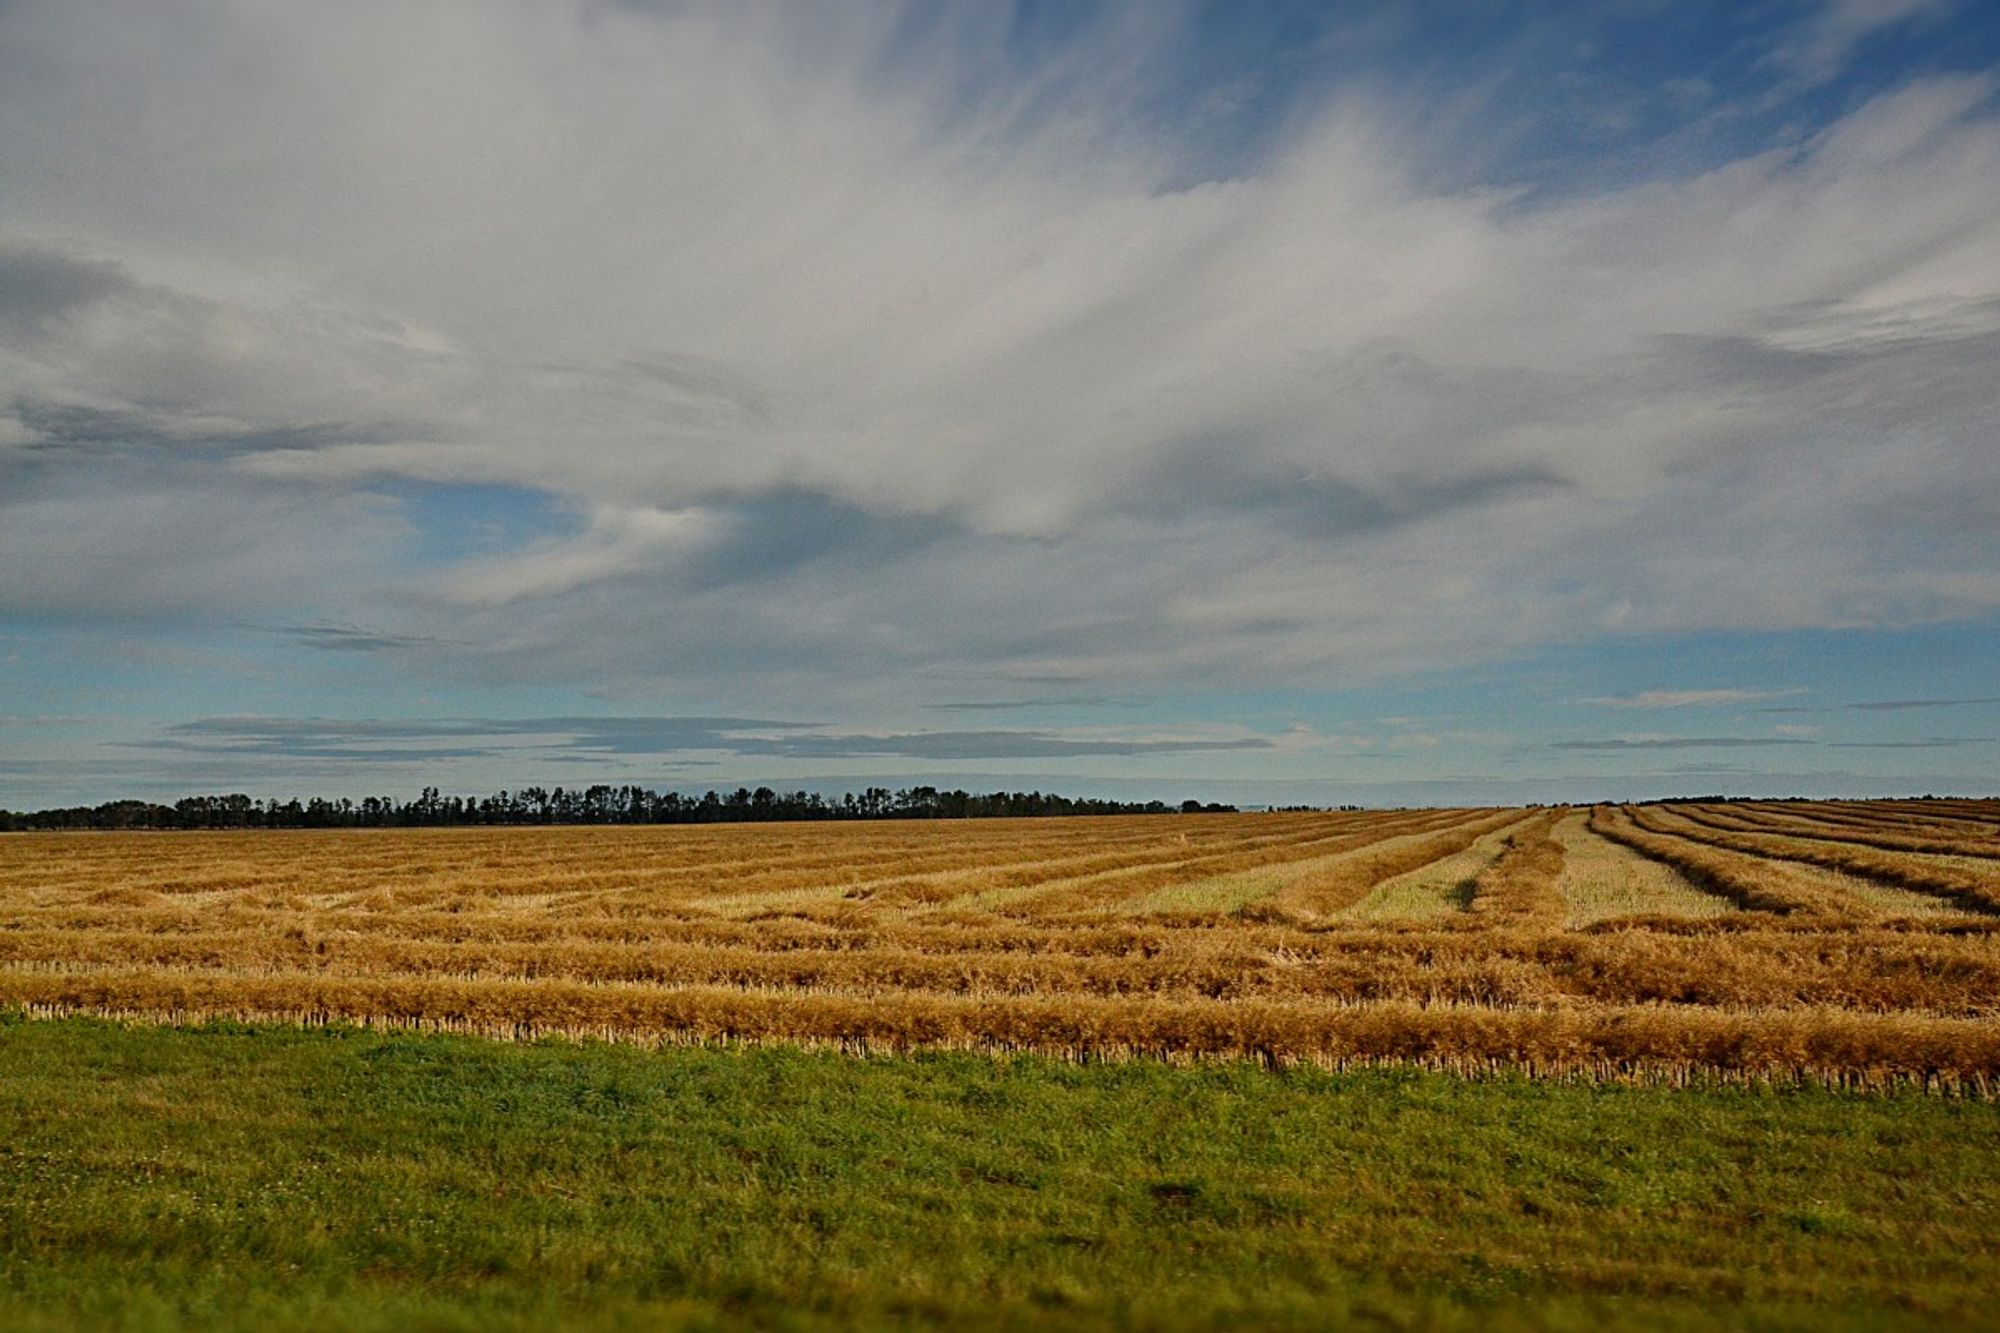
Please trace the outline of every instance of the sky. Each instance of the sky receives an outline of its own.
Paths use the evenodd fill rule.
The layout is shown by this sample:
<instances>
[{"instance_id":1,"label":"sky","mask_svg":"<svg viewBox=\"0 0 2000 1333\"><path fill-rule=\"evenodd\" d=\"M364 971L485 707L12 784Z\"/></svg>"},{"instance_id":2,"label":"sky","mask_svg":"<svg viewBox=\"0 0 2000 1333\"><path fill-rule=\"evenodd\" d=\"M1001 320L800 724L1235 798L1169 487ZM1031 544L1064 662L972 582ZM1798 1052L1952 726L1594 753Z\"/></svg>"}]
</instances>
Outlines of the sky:
<instances>
[{"instance_id":1,"label":"sky","mask_svg":"<svg viewBox=\"0 0 2000 1333\"><path fill-rule=\"evenodd\" d=\"M0 807L208 793L365 795L631 782L664 789L937 785L1287 804L1636 799L1675 794L2000 794L2000 5L1971 0L1112 4L196 3L0 0Z\"/></svg>"}]
</instances>

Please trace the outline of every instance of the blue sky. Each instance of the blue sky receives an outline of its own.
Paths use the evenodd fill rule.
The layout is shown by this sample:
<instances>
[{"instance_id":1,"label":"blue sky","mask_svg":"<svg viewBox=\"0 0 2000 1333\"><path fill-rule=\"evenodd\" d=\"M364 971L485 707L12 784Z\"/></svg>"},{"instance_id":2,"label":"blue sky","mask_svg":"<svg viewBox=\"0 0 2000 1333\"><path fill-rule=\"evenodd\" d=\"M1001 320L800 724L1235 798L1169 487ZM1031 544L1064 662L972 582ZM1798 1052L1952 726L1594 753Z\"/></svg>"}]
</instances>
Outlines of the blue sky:
<instances>
[{"instance_id":1,"label":"blue sky","mask_svg":"<svg viewBox=\"0 0 2000 1333\"><path fill-rule=\"evenodd\" d=\"M2000 790L2000 7L1943 0L1764 4L692 5L0 5L0 807L227 789L282 796L637 781L664 787L928 782L1279 802L1547 800L1721 792L1829 795Z\"/></svg>"}]
</instances>

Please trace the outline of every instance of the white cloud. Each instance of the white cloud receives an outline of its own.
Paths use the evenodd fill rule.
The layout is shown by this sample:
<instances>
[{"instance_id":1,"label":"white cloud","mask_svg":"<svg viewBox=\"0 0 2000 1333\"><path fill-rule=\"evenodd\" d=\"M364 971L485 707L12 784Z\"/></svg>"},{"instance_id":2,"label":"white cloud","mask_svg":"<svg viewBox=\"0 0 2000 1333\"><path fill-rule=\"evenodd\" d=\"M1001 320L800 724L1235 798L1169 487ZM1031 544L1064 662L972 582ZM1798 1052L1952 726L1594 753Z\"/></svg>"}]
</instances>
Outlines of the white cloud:
<instances>
[{"instance_id":1,"label":"white cloud","mask_svg":"<svg viewBox=\"0 0 2000 1333\"><path fill-rule=\"evenodd\" d=\"M1618 633L1904 624L2000 609L1999 488L2000 140L1987 79L1926 80L1874 101L1807 142L1681 178L1535 204L1450 168L1392 108L1350 96L1301 112L1291 133L1235 177L1194 181L1173 129L1132 113L1169 31L1156 10L1127 10L1026 82L994 68L991 13L954 10L918 52L892 51L894 10L367 4L309 9L214 5L198 30L157 8L15 5L0 14L0 178L10 182L0 278L37 293L31 316L0 324L0 480L34 476L5 498L6 606L114 615L149 606L164 573L109 596L103 561L173 574L180 607L260 588L314 617L485 645L462 672L601 684L746 678L889 697L978 669L1098 681L1342 681ZM495 483L551 491L585 528L448 570L399 576L381 483ZM1910 8L1835 4L1787 63L1803 76ZM1682 691L1681 704L1741 702L1756 692ZM118 472L104 456L137 450L158 461Z\"/></svg>"},{"instance_id":2,"label":"white cloud","mask_svg":"<svg viewBox=\"0 0 2000 1333\"><path fill-rule=\"evenodd\" d=\"M1954 0L1821 0L1812 13L1771 52L1769 62L1806 85L1817 85L1835 79L1847 64L1856 48L1876 33L1900 25L1940 18L1955 8Z\"/></svg>"},{"instance_id":3,"label":"white cloud","mask_svg":"<svg viewBox=\"0 0 2000 1333\"><path fill-rule=\"evenodd\" d=\"M1604 696L1589 698L1585 702L1604 707L1648 709L1727 706L1803 693L1801 689L1764 690L1737 688L1711 688L1707 689L1651 689L1624 696Z\"/></svg>"},{"instance_id":4,"label":"white cloud","mask_svg":"<svg viewBox=\"0 0 2000 1333\"><path fill-rule=\"evenodd\" d=\"M619 509L607 507L594 514L586 531L574 538L545 541L505 558L447 572L437 580L439 591L447 600L476 605L491 605L566 592L583 584L625 573L698 543L706 520L700 512L670 512L647 508Z\"/></svg>"}]
</instances>

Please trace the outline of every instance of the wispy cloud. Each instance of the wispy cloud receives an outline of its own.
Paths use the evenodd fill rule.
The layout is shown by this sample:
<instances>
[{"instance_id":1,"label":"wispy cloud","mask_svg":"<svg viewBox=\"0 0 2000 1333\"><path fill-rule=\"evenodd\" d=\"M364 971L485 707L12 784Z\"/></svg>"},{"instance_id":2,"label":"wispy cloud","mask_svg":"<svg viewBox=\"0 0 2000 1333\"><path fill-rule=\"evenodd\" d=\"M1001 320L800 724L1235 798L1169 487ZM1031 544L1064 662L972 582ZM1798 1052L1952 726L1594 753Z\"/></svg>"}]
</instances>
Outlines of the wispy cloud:
<instances>
[{"instance_id":1,"label":"wispy cloud","mask_svg":"<svg viewBox=\"0 0 2000 1333\"><path fill-rule=\"evenodd\" d=\"M1810 14L1780 38L1768 57L1768 63L1806 86L1817 86L1837 78L1862 43L1877 34L1900 25L1942 18L1956 8L1956 0L1820 0L1810 7Z\"/></svg>"},{"instance_id":2,"label":"wispy cloud","mask_svg":"<svg viewBox=\"0 0 2000 1333\"><path fill-rule=\"evenodd\" d=\"M1087 15L1040 67L993 61L1003 10L947 10L919 35L866 9L795 20L703 3L667 9L500 4L443 10L372 40L400 11L347 6L239 14L199 41L150 7L100 12L24 5L0 11L0 166L15 224L0 240L0 470L1 612L197 622L224 604L304 624L369 625L378 650L419 635L475 645L441 667L477 684L552 680L645 692L719 679L766 691L812 664L846 703L908 699L913 672L1079 677L1082 691L1343 682L1616 633L1924 622L2000 609L1983 498L2000 488L1987 436L2000 338L2000 137L1984 76L1925 79L1854 107L1790 150L1684 167L1679 178L1519 196L1493 161L1476 98L1436 100L1423 115L1363 86L1308 88L1256 153L1219 164L1193 154L1160 86L1193 36L1166 7ZM569 529L412 571L413 514L395 485L489 485L549 497ZM1909 11L1832 7L1785 62L1813 69ZM111 82L164 111L137 134L93 90ZM1665 689L1607 706L1721 707L1732 695ZM439 68L463 94L434 106Z\"/></svg>"},{"instance_id":3,"label":"wispy cloud","mask_svg":"<svg viewBox=\"0 0 2000 1333\"><path fill-rule=\"evenodd\" d=\"M453 642L432 636L378 632L348 626L326 625L291 625L279 627L274 631L303 645L328 651L372 653L439 645Z\"/></svg>"},{"instance_id":4,"label":"wispy cloud","mask_svg":"<svg viewBox=\"0 0 2000 1333\"><path fill-rule=\"evenodd\" d=\"M1965 707L2000 704L2000 697L1972 697L1966 698L1902 699L1860 702L1847 705L1850 709L1865 711L1900 711L1922 709Z\"/></svg>"},{"instance_id":5,"label":"wispy cloud","mask_svg":"<svg viewBox=\"0 0 2000 1333\"><path fill-rule=\"evenodd\" d=\"M1799 688L1773 690L1734 688L1684 689L1663 689L1651 689L1628 695L1591 697L1583 702L1603 707L1635 709L1659 709L1693 707L1723 707L1759 700L1797 695L1806 692Z\"/></svg>"},{"instance_id":6,"label":"wispy cloud","mask_svg":"<svg viewBox=\"0 0 2000 1333\"><path fill-rule=\"evenodd\" d=\"M1115 702L1107 696L1079 696L1063 698L984 701L952 701L924 705L928 710L965 712L1012 711L1043 708L1100 706Z\"/></svg>"},{"instance_id":7,"label":"wispy cloud","mask_svg":"<svg viewBox=\"0 0 2000 1333\"><path fill-rule=\"evenodd\" d=\"M516 719L297 719L254 717L205 718L171 726L158 738L127 743L131 748L225 755L282 757L369 762L490 757L510 751L524 759L554 756L670 756L689 752L805 760L887 758L938 760L1122 757L1270 749L1274 742L1254 735L1229 737L1075 734L1038 730L950 730L872 733L833 729L824 724L749 718L645 716L609 717L560 716Z\"/></svg>"},{"instance_id":8,"label":"wispy cloud","mask_svg":"<svg viewBox=\"0 0 2000 1333\"><path fill-rule=\"evenodd\" d=\"M1673 750L1703 748L1744 748L1808 745L1816 742L1797 737L1659 737L1661 738L1576 740L1553 742L1549 748L1570 751L1599 751L1608 752L1650 750Z\"/></svg>"}]
</instances>

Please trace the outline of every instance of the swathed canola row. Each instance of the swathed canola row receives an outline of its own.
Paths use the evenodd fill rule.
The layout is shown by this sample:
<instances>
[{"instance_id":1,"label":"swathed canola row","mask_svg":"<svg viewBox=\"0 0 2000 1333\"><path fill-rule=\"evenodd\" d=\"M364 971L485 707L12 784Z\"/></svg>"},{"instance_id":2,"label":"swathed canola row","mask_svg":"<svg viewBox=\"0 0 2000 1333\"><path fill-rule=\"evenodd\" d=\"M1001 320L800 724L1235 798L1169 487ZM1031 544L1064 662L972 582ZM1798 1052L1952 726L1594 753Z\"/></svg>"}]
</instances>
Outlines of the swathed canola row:
<instances>
[{"instance_id":1,"label":"swathed canola row","mask_svg":"<svg viewBox=\"0 0 2000 1333\"><path fill-rule=\"evenodd\" d=\"M143 834L28 834L0 838L0 1005L178 1021L205 1016L395 1024L522 1038L557 1033L636 1041L792 1041L877 1051L926 1046L1038 1050L1085 1058L1221 1056L1340 1065L1385 1062L1612 1078L1806 1079L1868 1085L1902 1080L1983 1092L2000 1085L2000 802L1922 801L1400 811L820 825Z\"/></svg>"}]
</instances>

